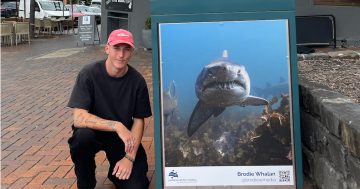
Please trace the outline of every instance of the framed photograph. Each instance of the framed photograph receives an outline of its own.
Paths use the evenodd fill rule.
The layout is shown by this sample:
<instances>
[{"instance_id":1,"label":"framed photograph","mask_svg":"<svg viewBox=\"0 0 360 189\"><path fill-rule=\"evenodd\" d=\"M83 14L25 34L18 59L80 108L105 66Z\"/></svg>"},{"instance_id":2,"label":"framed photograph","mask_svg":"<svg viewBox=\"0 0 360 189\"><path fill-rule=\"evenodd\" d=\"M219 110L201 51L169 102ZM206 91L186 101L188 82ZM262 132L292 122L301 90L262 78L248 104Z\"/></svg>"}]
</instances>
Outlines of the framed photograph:
<instances>
[{"instance_id":1,"label":"framed photograph","mask_svg":"<svg viewBox=\"0 0 360 189\"><path fill-rule=\"evenodd\" d=\"M174 23L158 23L160 95L162 162L162 173L164 188L194 186L198 188L212 186L233 186L233 188L248 186L281 186L277 188L296 188L293 125L293 119L289 31L289 24L287 19L267 20L223 21Z\"/></svg>"}]
</instances>

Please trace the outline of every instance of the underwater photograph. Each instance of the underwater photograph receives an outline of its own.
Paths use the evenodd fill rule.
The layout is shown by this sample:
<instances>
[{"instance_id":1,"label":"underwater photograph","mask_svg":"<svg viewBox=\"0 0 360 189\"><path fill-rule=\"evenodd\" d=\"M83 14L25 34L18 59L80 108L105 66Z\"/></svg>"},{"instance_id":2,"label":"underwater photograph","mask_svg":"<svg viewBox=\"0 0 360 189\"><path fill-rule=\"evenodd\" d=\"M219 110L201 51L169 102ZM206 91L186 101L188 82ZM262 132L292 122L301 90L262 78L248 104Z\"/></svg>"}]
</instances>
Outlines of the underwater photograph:
<instances>
[{"instance_id":1,"label":"underwater photograph","mask_svg":"<svg viewBox=\"0 0 360 189\"><path fill-rule=\"evenodd\" d=\"M159 24L159 61L161 88L161 117L163 156L164 167L228 166L257 166L280 165L293 165L293 153L291 87L288 27L286 20L257 20L253 21L192 22L188 23L167 23Z\"/></svg>"}]
</instances>

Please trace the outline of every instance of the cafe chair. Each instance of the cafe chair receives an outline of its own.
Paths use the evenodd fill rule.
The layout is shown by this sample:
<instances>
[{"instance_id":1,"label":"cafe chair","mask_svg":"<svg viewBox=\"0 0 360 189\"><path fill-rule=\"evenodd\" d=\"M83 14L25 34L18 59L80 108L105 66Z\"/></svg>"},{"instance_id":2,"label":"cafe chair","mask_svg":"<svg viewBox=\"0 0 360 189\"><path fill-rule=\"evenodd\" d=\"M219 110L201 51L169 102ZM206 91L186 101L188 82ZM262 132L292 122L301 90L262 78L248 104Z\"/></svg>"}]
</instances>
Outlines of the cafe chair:
<instances>
[{"instance_id":1,"label":"cafe chair","mask_svg":"<svg viewBox=\"0 0 360 189\"><path fill-rule=\"evenodd\" d=\"M16 22L15 27L15 41L17 46L18 40L20 43L23 38L25 38L23 39L27 38L29 44L30 44L30 40L29 23L27 22Z\"/></svg>"},{"instance_id":2,"label":"cafe chair","mask_svg":"<svg viewBox=\"0 0 360 189\"><path fill-rule=\"evenodd\" d=\"M73 25L73 21L71 19L70 17L70 19L66 19L61 21L61 23L63 31L66 30L67 34L69 34L69 31L74 28Z\"/></svg>"},{"instance_id":3,"label":"cafe chair","mask_svg":"<svg viewBox=\"0 0 360 189\"><path fill-rule=\"evenodd\" d=\"M54 30L54 32L59 29L58 22L54 21L50 19L44 19L44 32L46 31L51 35Z\"/></svg>"},{"instance_id":4,"label":"cafe chair","mask_svg":"<svg viewBox=\"0 0 360 189\"><path fill-rule=\"evenodd\" d=\"M40 35L40 32L43 31L44 27L44 23L43 20L37 19L35 19L35 33L37 30L38 35Z\"/></svg>"},{"instance_id":5,"label":"cafe chair","mask_svg":"<svg viewBox=\"0 0 360 189\"><path fill-rule=\"evenodd\" d=\"M1 39L1 44L8 44L8 41L10 41L10 45L12 46L13 40L13 24L11 23L1 23L1 33L0 31Z\"/></svg>"}]
</instances>

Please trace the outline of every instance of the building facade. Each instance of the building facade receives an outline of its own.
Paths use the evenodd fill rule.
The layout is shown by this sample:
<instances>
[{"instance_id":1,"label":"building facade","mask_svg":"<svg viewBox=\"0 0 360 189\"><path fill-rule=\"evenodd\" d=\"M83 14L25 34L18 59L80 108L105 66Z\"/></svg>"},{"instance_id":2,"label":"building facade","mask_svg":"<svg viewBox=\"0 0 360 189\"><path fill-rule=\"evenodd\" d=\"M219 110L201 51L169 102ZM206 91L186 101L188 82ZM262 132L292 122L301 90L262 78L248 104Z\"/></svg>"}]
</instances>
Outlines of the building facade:
<instances>
[{"instance_id":1,"label":"building facade","mask_svg":"<svg viewBox=\"0 0 360 189\"><path fill-rule=\"evenodd\" d=\"M102 0L101 7L102 11L101 26L101 43L106 43L107 36L115 29L121 28L129 30L133 33L136 47L143 47L142 36L142 30L144 29L146 20L150 15L150 0Z\"/></svg>"}]
</instances>

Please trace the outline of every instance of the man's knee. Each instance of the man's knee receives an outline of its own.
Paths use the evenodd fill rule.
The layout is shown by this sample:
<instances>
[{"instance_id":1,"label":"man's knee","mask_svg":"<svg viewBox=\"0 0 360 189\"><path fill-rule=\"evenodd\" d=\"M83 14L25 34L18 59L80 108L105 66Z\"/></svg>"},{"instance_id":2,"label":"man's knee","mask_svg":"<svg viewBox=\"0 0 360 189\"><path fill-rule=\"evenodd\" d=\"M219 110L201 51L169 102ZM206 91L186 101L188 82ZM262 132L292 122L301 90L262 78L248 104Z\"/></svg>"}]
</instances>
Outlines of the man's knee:
<instances>
[{"instance_id":1,"label":"man's knee","mask_svg":"<svg viewBox=\"0 0 360 189\"><path fill-rule=\"evenodd\" d=\"M73 134L73 135L69 140L69 142L70 152L72 156L92 156L97 152L98 152L100 147L100 143L98 143L96 139L96 135L94 131L90 129L84 128L80 128L82 129L77 129Z\"/></svg>"},{"instance_id":2,"label":"man's knee","mask_svg":"<svg viewBox=\"0 0 360 189\"><path fill-rule=\"evenodd\" d=\"M91 145L95 145L94 144L96 141L96 136L94 131L90 129L86 128L80 128L75 131L73 135L69 140L69 144L74 147L83 147Z\"/></svg>"},{"instance_id":3,"label":"man's knee","mask_svg":"<svg viewBox=\"0 0 360 189\"><path fill-rule=\"evenodd\" d=\"M148 189L149 185L149 182L147 178L144 178L147 180L140 181L135 183L131 183L133 184L129 187L127 188L136 189Z\"/></svg>"},{"instance_id":4,"label":"man's knee","mask_svg":"<svg viewBox=\"0 0 360 189\"><path fill-rule=\"evenodd\" d=\"M140 177L142 178L136 177L131 178L128 180L119 180L115 177L113 177L109 179L113 182L117 189L148 189L149 185L149 180L146 178L148 177Z\"/></svg>"}]
</instances>

